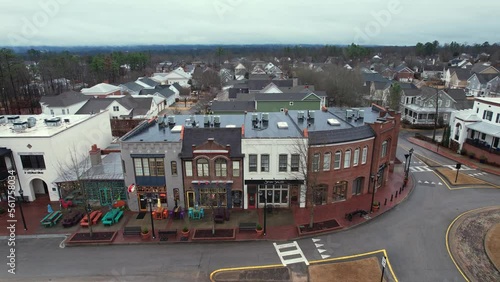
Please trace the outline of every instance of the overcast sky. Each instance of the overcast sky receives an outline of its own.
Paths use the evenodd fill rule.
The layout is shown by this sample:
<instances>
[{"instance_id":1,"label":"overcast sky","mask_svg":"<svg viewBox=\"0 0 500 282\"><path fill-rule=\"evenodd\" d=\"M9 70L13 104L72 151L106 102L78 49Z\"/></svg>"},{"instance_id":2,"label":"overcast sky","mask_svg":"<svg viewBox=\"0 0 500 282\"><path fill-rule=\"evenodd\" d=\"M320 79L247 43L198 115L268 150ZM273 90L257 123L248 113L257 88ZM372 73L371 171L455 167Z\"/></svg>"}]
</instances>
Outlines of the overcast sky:
<instances>
[{"instance_id":1,"label":"overcast sky","mask_svg":"<svg viewBox=\"0 0 500 282\"><path fill-rule=\"evenodd\" d=\"M82 0L0 0L0 45L24 45L28 46L47 45L61 46L82 45L207 44L348 44L413 45L420 41L425 42L438 39L441 43L455 41L462 43L500 42L500 1L486 0L467 1L447 0L421 0L417 1L399 0L234 0Z\"/></svg>"}]
</instances>

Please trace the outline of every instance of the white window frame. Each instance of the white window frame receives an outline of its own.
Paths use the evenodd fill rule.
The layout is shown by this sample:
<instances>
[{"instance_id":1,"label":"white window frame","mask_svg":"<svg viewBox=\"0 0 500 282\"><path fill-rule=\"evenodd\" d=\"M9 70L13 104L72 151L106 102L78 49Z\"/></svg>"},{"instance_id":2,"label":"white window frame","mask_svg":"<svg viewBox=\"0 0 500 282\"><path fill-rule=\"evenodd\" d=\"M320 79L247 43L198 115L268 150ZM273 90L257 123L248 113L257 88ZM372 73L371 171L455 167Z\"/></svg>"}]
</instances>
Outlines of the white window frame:
<instances>
[{"instance_id":1,"label":"white window frame","mask_svg":"<svg viewBox=\"0 0 500 282\"><path fill-rule=\"evenodd\" d=\"M315 153L313 156L312 163L312 170L315 172L319 171L320 159L320 155L319 153Z\"/></svg>"},{"instance_id":2,"label":"white window frame","mask_svg":"<svg viewBox=\"0 0 500 282\"><path fill-rule=\"evenodd\" d=\"M358 166L359 162L359 153L360 149L358 148L357 147L354 151L353 162L353 166Z\"/></svg>"},{"instance_id":3,"label":"white window frame","mask_svg":"<svg viewBox=\"0 0 500 282\"><path fill-rule=\"evenodd\" d=\"M349 168L351 164L351 156L352 152L351 149L349 149L345 151L344 156L344 168Z\"/></svg>"},{"instance_id":4,"label":"white window frame","mask_svg":"<svg viewBox=\"0 0 500 282\"><path fill-rule=\"evenodd\" d=\"M334 157L334 169L340 169L342 164L342 152L340 151L336 151Z\"/></svg>"},{"instance_id":5,"label":"white window frame","mask_svg":"<svg viewBox=\"0 0 500 282\"><path fill-rule=\"evenodd\" d=\"M233 173L233 177L239 177L240 175L240 162L238 161L233 161L232 164Z\"/></svg>"},{"instance_id":6,"label":"white window frame","mask_svg":"<svg viewBox=\"0 0 500 282\"><path fill-rule=\"evenodd\" d=\"M363 148L362 155L362 164L366 164L367 160L368 146L364 146Z\"/></svg>"},{"instance_id":7,"label":"white window frame","mask_svg":"<svg viewBox=\"0 0 500 282\"><path fill-rule=\"evenodd\" d=\"M381 149L381 158L383 158L387 156L387 153L388 141L386 140L382 142Z\"/></svg>"},{"instance_id":8,"label":"white window frame","mask_svg":"<svg viewBox=\"0 0 500 282\"><path fill-rule=\"evenodd\" d=\"M324 154L323 161L323 171L329 171L331 168L331 154L332 153L328 152Z\"/></svg>"},{"instance_id":9,"label":"white window frame","mask_svg":"<svg viewBox=\"0 0 500 282\"><path fill-rule=\"evenodd\" d=\"M188 177L192 177L193 176L192 161L186 161L185 164L185 169L186 173L184 174Z\"/></svg>"}]
</instances>

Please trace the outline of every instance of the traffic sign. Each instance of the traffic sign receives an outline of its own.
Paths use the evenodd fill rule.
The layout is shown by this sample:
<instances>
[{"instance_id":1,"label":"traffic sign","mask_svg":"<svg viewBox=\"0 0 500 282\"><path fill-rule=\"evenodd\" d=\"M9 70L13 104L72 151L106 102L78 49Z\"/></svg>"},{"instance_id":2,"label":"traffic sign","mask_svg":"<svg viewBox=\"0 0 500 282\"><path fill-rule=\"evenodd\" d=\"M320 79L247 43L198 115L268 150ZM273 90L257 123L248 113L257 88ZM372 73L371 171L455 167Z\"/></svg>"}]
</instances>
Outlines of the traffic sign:
<instances>
[{"instance_id":1,"label":"traffic sign","mask_svg":"<svg viewBox=\"0 0 500 282\"><path fill-rule=\"evenodd\" d=\"M386 257L384 257L386 256L382 257L381 263L384 269L386 265Z\"/></svg>"}]
</instances>

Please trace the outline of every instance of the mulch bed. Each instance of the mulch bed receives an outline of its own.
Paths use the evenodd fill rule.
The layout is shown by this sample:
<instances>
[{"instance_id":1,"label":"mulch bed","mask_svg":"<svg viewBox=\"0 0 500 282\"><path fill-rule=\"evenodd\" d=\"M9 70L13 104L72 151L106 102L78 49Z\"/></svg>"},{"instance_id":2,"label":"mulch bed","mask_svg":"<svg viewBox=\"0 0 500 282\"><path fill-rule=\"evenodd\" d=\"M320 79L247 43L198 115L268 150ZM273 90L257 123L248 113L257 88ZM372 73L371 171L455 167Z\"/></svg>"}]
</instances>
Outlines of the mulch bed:
<instances>
[{"instance_id":1,"label":"mulch bed","mask_svg":"<svg viewBox=\"0 0 500 282\"><path fill-rule=\"evenodd\" d=\"M116 233L117 232L93 232L92 237L91 237L89 232L84 232L80 233L75 233L68 241L68 243L110 243L114 240Z\"/></svg>"},{"instance_id":2,"label":"mulch bed","mask_svg":"<svg viewBox=\"0 0 500 282\"><path fill-rule=\"evenodd\" d=\"M226 240L230 240L235 239L235 229L215 229L215 234L212 234L212 229L195 229L194 234L192 238L192 240L222 240L220 239Z\"/></svg>"},{"instance_id":3,"label":"mulch bed","mask_svg":"<svg viewBox=\"0 0 500 282\"><path fill-rule=\"evenodd\" d=\"M335 219L324 221L318 222L314 222L312 228L309 227L309 224L299 225L298 227L299 235L311 234L316 233L332 230L338 229L342 227Z\"/></svg>"}]
</instances>

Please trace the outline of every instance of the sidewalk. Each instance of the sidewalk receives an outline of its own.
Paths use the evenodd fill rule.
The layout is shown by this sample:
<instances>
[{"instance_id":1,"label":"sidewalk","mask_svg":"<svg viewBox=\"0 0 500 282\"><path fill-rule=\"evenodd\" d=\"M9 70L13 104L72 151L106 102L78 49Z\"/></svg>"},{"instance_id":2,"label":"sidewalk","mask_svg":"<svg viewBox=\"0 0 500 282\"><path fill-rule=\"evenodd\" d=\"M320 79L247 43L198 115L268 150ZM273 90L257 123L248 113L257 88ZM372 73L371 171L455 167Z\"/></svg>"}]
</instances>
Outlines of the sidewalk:
<instances>
[{"instance_id":1,"label":"sidewalk","mask_svg":"<svg viewBox=\"0 0 500 282\"><path fill-rule=\"evenodd\" d=\"M402 164L396 164L393 173L389 175L385 187L379 188L375 195L374 200L381 203L379 210L364 217L354 216L351 222L345 219L345 214L359 209L365 210L369 212L372 201L372 194L363 194L342 202L318 206L315 207L314 216L314 222L335 219L342 226L337 230L344 230L363 223L376 217L388 211L404 200L412 190L411 177L406 189L402 189L404 173ZM223 224L217 224L215 228L235 228L235 238L229 241L269 240L276 241L290 240L299 237L297 226L309 224L310 208L303 208L293 207L289 209L280 209L267 216L267 236L258 237L256 232L248 231L238 232L237 227L240 222L259 222L263 225L263 209L232 211L230 220ZM19 209L16 207L16 235L20 237L24 235L53 234L71 234L77 232L88 232L87 229L83 229L78 225L68 228L63 228L60 223L56 227L47 228L41 227L39 221L46 213L49 202L47 197L28 204L23 204L23 210L28 229L24 231ZM123 236L123 229L127 224L138 225L136 218L138 213L128 211L120 222L111 227L105 227L100 224L94 227L94 231L118 231L113 243L115 244L159 243L159 236L150 241L141 241L140 236ZM165 243L175 242L184 243L180 241L182 227L185 225L185 221L168 219L154 222L156 233L160 229L178 229L177 238L170 238ZM211 228L210 210L208 210L204 219L200 221L191 220L189 223L192 237L194 228ZM7 214L3 214L0 218L0 236L8 236L7 223ZM150 226L151 222L148 213L142 222L142 226ZM51 203L54 210L59 209L59 203Z\"/></svg>"},{"instance_id":2,"label":"sidewalk","mask_svg":"<svg viewBox=\"0 0 500 282\"><path fill-rule=\"evenodd\" d=\"M469 158L469 157L458 154L450 150L450 149L439 146L439 148L435 145L414 137L409 137L407 140L412 143L428 150L436 153L449 159L453 160L458 163L460 163L472 168L481 170L491 174L500 175L500 169L486 164L481 163Z\"/></svg>"}]
</instances>

